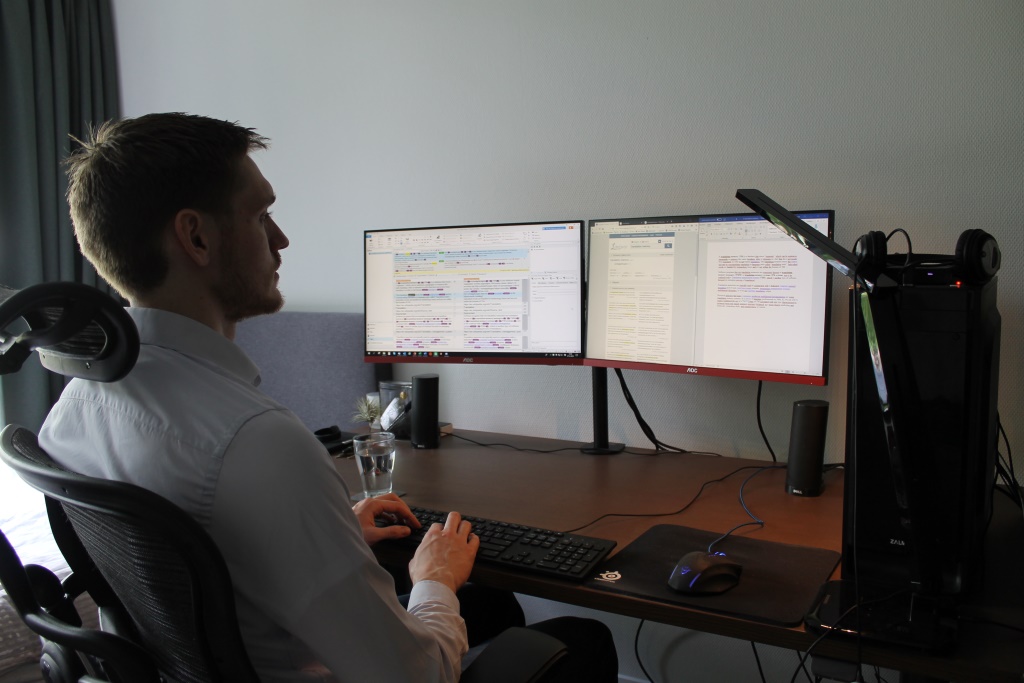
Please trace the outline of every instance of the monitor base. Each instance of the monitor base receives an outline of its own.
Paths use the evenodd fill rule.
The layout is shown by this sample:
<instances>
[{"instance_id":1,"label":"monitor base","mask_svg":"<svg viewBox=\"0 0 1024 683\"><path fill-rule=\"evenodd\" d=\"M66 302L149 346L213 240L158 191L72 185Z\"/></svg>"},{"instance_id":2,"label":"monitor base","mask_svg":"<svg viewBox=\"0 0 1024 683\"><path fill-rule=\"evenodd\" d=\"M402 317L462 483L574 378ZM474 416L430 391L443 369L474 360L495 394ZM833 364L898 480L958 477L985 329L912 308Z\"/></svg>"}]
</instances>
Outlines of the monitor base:
<instances>
[{"instance_id":1,"label":"monitor base","mask_svg":"<svg viewBox=\"0 0 1024 683\"><path fill-rule=\"evenodd\" d=\"M593 455L609 455L618 453L624 451L624 444L620 443L605 443L601 444L596 442L592 442L585 445L580 449L582 453Z\"/></svg>"}]
</instances>

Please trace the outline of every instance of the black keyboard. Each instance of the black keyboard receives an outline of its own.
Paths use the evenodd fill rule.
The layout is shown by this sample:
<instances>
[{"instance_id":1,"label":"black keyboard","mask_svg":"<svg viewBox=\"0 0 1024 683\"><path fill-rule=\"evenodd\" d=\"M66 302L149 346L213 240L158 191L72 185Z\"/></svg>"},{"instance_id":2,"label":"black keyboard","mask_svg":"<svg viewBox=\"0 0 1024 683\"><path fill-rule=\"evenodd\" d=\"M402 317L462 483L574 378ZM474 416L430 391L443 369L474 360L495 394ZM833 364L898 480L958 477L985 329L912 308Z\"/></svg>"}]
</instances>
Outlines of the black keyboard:
<instances>
[{"instance_id":1,"label":"black keyboard","mask_svg":"<svg viewBox=\"0 0 1024 683\"><path fill-rule=\"evenodd\" d=\"M471 516L463 516L472 526L472 532L481 538L477 561L517 570L579 581L586 579L596 565L605 558L616 545L615 541L543 529ZM413 529L411 535L396 542L418 545L432 524L436 522L444 524L448 513L412 506L412 511L422 525L422 529ZM378 519L378 524L387 524Z\"/></svg>"}]
</instances>

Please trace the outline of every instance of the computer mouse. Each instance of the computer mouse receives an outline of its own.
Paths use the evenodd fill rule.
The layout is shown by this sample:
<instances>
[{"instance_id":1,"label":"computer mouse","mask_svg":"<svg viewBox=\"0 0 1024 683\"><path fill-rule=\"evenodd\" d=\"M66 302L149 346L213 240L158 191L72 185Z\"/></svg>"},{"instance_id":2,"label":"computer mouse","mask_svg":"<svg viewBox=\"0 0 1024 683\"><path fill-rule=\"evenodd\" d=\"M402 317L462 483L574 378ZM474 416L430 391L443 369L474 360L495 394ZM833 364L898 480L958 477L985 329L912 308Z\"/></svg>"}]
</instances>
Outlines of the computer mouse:
<instances>
[{"instance_id":1,"label":"computer mouse","mask_svg":"<svg viewBox=\"0 0 1024 683\"><path fill-rule=\"evenodd\" d=\"M742 566L722 553L716 552L693 551L685 555L680 559L669 578L668 585L674 590L683 594L702 595L722 594L737 585L742 571Z\"/></svg>"}]
</instances>

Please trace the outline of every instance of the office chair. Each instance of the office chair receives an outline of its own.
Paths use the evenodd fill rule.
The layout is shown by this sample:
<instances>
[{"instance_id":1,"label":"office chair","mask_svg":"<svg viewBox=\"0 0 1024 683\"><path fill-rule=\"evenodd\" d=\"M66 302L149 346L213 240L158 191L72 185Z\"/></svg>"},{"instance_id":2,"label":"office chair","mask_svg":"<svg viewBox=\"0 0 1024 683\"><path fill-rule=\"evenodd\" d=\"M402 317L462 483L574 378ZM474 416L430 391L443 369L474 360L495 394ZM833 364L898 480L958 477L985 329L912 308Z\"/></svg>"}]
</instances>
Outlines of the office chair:
<instances>
[{"instance_id":1,"label":"office chair","mask_svg":"<svg viewBox=\"0 0 1024 683\"><path fill-rule=\"evenodd\" d=\"M36 565L23 566L17 554L4 533L0 530L0 581L19 616L43 640L39 666L46 683L122 681L156 682L160 679L149 655L132 641L110 633L84 628L73 603L78 594L68 590L49 569ZM101 661L113 663L108 674L104 672ZM79 657L79 652L86 653L85 658ZM89 672L100 674L99 679Z\"/></svg>"},{"instance_id":2,"label":"office chair","mask_svg":"<svg viewBox=\"0 0 1024 683\"><path fill-rule=\"evenodd\" d=\"M39 447L35 434L23 427L9 424L0 435L0 458L28 483L45 494L53 534L73 573L62 585L46 569L23 567L8 543L0 544L3 585L18 595L15 606L25 623L44 638L43 671L53 683L68 681L154 682L257 681L239 632L230 577L220 552L202 527L178 507L154 493L130 484L87 477L61 468ZM111 382L128 374L138 355L138 335L130 318L112 298L81 293L82 284L41 285L37 296L0 289L0 373L16 371L34 348L51 361L47 367L62 374ZM559 640L528 629L510 629L493 640L463 674L465 683L529 683L536 680L566 652ZM84 587L100 607L102 631L82 629L70 601ZM4 331L19 316L32 328L16 338Z\"/></svg>"},{"instance_id":3,"label":"office chair","mask_svg":"<svg viewBox=\"0 0 1024 683\"><path fill-rule=\"evenodd\" d=\"M34 350L44 367L61 375L104 381L116 381L128 373L137 359L139 342L136 328L121 306L107 295L84 284L60 282L39 284L19 291L0 285L0 375L17 372ZM74 573L62 583L50 569L36 565L23 566L13 547L0 530L0 580L21 620L42 639L40 666L45 680L54 683L68 681L158 681L158 673L149 654L133 641L115 634L84 627L73 603L85 590L103 598L108 622L117 622L110 610L120 607L115 595L95 568L82 574ZM78 564L92 564L71 531L56 540L65 556L79 553ZM46 499L49 518L64 511L54 501Z\"/></svg>"},{"instance_id":4,"label":"office chair","mask_svg":"<svg viewBox=\"0 0 1024 683\"><path fill-rule=\"evenodd\" d=\"M31 430L10 424L0 434L0 458L24 480L51 500L58 501L88 556L66 557L74 573L89 573L92 567L82 562L93 562L130 619L124 622L121 609L102 596L94 598L101 609L113 609L112 617L123 619L114 629L142 645L161 674L173 681L198 683L216 681L245 683L258 681L242 642L235 611L232 586L225 562L208 534L187 513L160 496L135 485L83 476L60 468L39 446ZM99 580L84 580L91 592Z\"/></svg>"}]
</instances>

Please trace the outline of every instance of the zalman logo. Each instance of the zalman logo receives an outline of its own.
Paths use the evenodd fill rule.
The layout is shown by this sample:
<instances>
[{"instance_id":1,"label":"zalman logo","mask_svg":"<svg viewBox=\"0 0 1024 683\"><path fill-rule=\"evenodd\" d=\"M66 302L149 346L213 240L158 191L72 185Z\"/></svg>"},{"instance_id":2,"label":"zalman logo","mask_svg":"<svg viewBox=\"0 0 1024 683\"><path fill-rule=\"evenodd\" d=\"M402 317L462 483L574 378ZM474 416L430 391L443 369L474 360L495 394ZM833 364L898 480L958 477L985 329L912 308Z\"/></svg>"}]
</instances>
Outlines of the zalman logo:
<instances>
[{"instance_id":1,"label":"zalman logo","mask_svg":"<svg viewBox=\"0 0 1024 683\"><path fill-rule=\"evenodd\" d=\"M906 544L904 540L899 539L895 538L891 538L890 541L890 545L904 547Z\"/></svg>"},{"instance_id":2,"label":"zalman logo","mask_svg":"<svg viewBox=\"0 0 1024 683\"><path fill-rule=\"evenodd\" d=\"M687 367L686 372L686 373L691 374L697 374L698 372L698 368L694 367Z\"/></svg>"}]
</instances>

